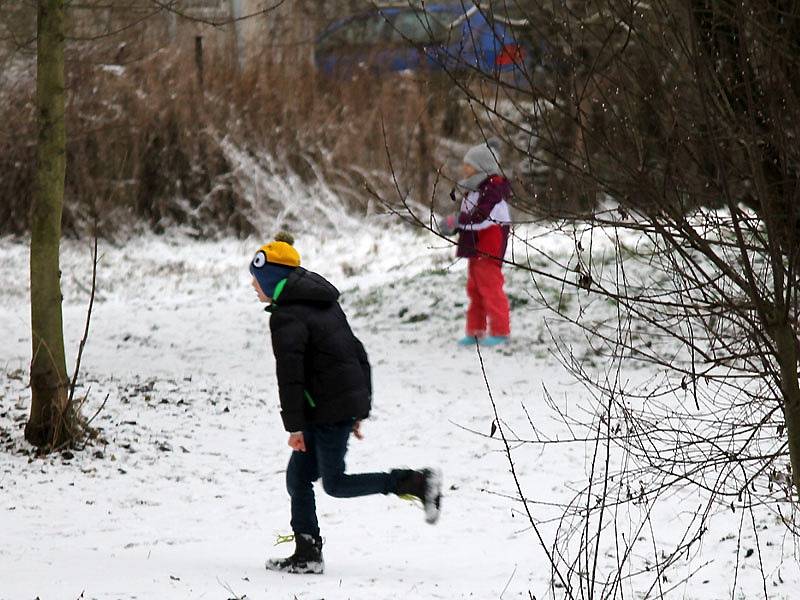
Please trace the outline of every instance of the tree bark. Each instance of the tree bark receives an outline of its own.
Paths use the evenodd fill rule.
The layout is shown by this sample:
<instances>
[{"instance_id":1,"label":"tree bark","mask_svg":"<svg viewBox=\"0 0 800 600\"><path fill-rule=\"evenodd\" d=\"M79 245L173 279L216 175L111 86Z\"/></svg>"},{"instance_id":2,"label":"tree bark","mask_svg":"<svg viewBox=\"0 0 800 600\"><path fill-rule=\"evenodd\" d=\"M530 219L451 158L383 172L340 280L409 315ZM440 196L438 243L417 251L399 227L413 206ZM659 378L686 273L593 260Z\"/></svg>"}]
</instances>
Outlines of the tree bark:
<instances>
[{"instance_id":1,"label":"tree bark","mask_svg":"<svg viewBox=\"0 0 800 600\"><path fill-rule=\"evenodd\" d=\"M39 0L37 22L37 112L38 128L36 177L32 209L30 263L32 346L31 379L32 400L30 417L25 429L25 438L38 448L57 447L67 440L71 432L67 402L67 379L63 335L59 255L63 198L64 194L66 134L65 130L64 21L64 0Z\"/></svg>"},{"instance_id":2,"label":"tree bark","mask_svg":"<svg viewBox=\"0 0 800 600\"><path fill-rule=\"evenodd\" d=\"M798 375L798 365L797 340L790 324L785 322L776 328L775 337L781 374L781 385L784 403L783 407L792 474L792 479L798 499L800 501L800 379Z\"/></svg>"}]
</instances>

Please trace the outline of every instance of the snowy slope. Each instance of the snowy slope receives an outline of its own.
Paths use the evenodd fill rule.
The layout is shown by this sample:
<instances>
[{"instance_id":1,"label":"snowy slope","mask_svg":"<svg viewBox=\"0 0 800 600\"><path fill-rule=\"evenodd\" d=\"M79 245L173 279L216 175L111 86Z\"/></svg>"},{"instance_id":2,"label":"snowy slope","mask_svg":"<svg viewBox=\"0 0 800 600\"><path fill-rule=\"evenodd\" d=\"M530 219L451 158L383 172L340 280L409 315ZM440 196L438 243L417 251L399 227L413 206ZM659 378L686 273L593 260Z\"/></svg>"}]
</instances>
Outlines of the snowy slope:
<instances>
[{"instance_id":1,"label":"snowy slope","mask_svg":"<svg viewBox=\"0 0 800 600\"><path fill-rule=\"evenodd\" d=\"M305 266L330 278L343 292L342 303L371 357L375 382L374 416L365 424L365 441L351 441L347 467L353 472L402 466L439 465L445 472L444 516L436 527L425 525L420 509L393 496L336 501L318 491L318 508L325 541L325 576L285 576L264 571L264 558L287 553L287 546L272 547L277 533L288 533L288 502L282 477L289 452L279 418L267 319L249 286L248 261L262 240L197 242L179 236L134 238L119 247L103 244L98 299L84 362L82 395L91 387L83 412L92 416L108 394L108 402L94 421L102 436L83 452L31 459L21 436L29 397L24 383L29 351L26 245L9 239L0 242L0 337L2 341L0 395L0 600L80 598L234 598L265 599L547 598L553 593L549 565L520 508L501 441L487 437L494 415L475 351L453 346L462 329L464 265L453 261L450 246L377 217L362 227L335 234L301 231L296 242ZM578 415L590 402L551 354L552 342L525 273L509 275L514 339L509 348L484 352L487 375L507 432L530 434L529 415L540 431L554 436L568 433L544 398L545 386L561 409ZM800 577L793 540L770 512L758 513L759 545L767 581L762 583L756 555L743 556L755 544L752 523L744 523L740 548L736 546L741 514L720 509L699 549L661 582L679 599L763 598L765 583L769 600L796 598ZM553 538L558 503L569 499L584 479L591 459L585 447L520 445L513 450L519 478L546 540ZM89 247L73 242L64 244L64 308L68 354L73 357L82 332L90 268ZM654 541L648 531L634 561L647 566L654 548L671 541L702 499L688 491L669 497L652 515ZM654 576L646 574L626 587L626 597L637 598ZM579 347L580 335L555 325L556 334ZM645 380L648 371L631 368L630 381ZM740 566L734 591L733 576L738 554Z\"/></svg>"}]
</instances>

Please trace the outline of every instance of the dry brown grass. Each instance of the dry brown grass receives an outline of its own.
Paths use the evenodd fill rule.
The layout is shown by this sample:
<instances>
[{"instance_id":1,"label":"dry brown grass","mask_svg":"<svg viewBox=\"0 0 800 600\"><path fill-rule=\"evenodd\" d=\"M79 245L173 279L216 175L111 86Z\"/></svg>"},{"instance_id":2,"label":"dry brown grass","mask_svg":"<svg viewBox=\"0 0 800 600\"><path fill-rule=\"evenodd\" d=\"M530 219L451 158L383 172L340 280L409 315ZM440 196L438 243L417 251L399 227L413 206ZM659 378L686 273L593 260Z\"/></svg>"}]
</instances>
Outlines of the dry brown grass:
<instances>
[{"instance_id":1,"label":"dry brown grass","mask_svg":"<svg viewBox=\"0 0 800 600\"><path fill-rule=\"evenodd\" d=\"M442 120L444 99L441 82L398 76L377 78L364 75L341 81L322 77L309 65L271 63L268 49L250 61L242 73L234 67L225 51L206 51L202 90L193 51L159 47L122 67L100 63L109 55L72 51L68 58L68 153L64 224L65 232L80 235L97 225L102 236L144 225L157 231L180 224L203 236L225 233L248 234L252 232L251 205L231 179L232 168L219 143L225 138L254 155L270 153L278 164L309 182L322 175L350 207L367 201L364 182L388 184L387 145L395 172L409 191L425 198L434 166L433 151ZM28 78L0 93L0 233L24 233L27 229L33 177L35 132L32 79Z\"/></svg>"}]
</instances>

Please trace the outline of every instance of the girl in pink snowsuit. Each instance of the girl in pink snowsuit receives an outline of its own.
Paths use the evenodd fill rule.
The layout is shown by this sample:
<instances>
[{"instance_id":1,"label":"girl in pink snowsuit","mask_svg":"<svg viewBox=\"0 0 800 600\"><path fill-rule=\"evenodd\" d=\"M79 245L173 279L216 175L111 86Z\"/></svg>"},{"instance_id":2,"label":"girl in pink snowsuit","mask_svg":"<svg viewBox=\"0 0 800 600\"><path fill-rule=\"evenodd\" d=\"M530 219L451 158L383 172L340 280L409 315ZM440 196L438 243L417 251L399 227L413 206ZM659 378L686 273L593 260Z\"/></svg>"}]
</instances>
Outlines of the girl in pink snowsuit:
<instances>
[{"instance_id":1,"label":"girl in pink snowsuit","mask_svg":"<svg viewBox=\"0 0 800 600\"><path fill-rule=\"evenodd\" d=\"M493 346L506 342L510 334L509 303L503 289L504 279L501 269L507 243L511 219L507 200L511 194L510 182L503 176L499 163L499 144L495 138L473 147L465 155L462 169L464 178L458 182L458 189L464 193L457 226L459 232L457 255L468 259L468 273L467 292L470 303L467 313L466 336L458 342L462 345L472 345L478 342L482 345Z\"/></svg>"}]
</instances>

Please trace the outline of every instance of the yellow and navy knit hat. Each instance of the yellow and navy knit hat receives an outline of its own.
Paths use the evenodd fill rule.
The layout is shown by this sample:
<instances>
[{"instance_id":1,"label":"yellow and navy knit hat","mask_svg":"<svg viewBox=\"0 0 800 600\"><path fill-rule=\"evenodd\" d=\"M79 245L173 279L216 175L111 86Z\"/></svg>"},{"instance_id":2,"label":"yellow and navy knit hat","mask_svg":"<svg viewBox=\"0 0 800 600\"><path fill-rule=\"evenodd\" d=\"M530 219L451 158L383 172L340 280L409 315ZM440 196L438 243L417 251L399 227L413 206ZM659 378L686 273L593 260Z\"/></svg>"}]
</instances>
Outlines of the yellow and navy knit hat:
<instances>
[{"instance_id":1,"label":"yellow and navy knit hat","mask_svg":"<svg viewBox=\"0 0 800 600\"><path fill-rule=\"evenodd\" d=\"M282 232L275 236L275 240L261 247L256 253L250 264L249 271L258 282L264 293L268 296L272 297L277 284L284 279L296 268L300 266L300 255L293 246L294 238L289 233Z\"/></svg>"}]
</instances>

